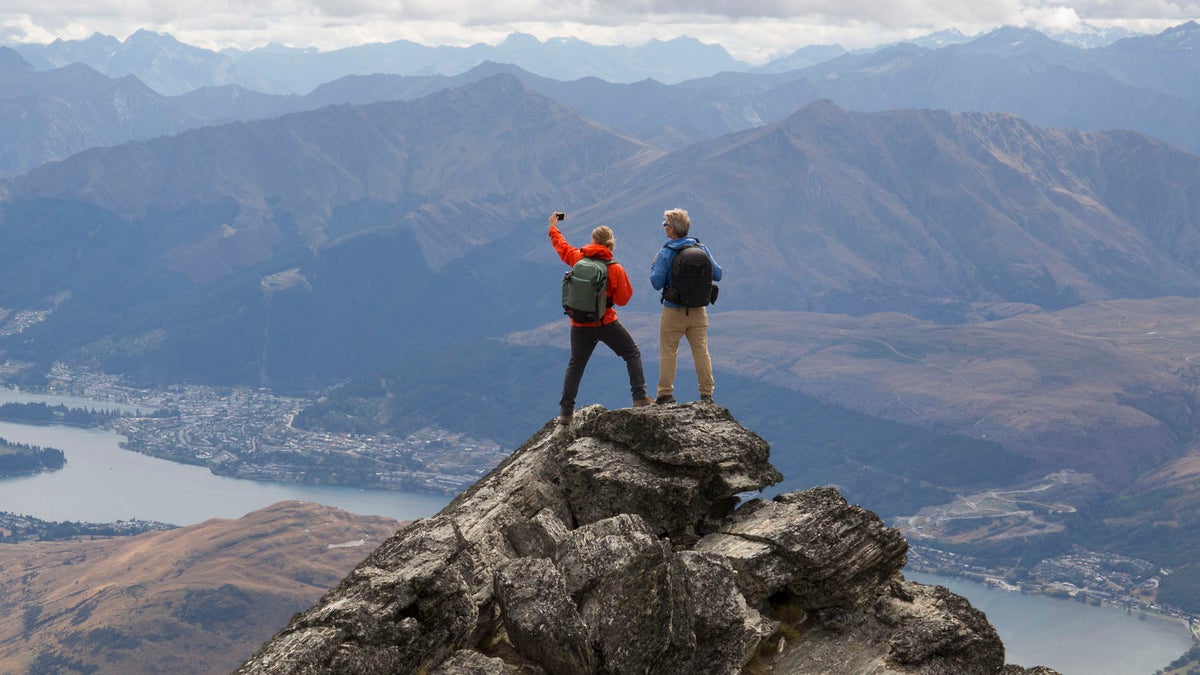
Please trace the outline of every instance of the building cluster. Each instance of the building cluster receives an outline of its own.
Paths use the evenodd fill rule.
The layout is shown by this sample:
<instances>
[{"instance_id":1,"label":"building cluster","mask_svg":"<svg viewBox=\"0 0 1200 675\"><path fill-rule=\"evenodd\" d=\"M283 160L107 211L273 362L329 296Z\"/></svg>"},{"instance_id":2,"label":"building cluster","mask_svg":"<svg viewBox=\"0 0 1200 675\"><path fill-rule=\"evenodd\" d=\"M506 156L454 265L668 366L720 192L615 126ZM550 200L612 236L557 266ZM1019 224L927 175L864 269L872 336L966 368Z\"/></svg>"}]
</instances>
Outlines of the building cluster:
<instances>
[{"instance_id":1,"label":"building cluster","mask_svg":"<svg viewBox=\"0 0 1200 675\"><path fill-rule=\"evenodd\" d=\"M1153 598L1161 577L1169 573L1148 561L1107 553L1083 552L1039 561L1030 571L1030 576L1040 582L1044 588L1073 595L1080 594L1084 596L1114 602L1124 596L1134 596L1142 598Z\"/></svg>"},{"instance_id":2,"label":"building cluster","mask_svg":"<svg viewBox=\"0 0 1200 675\"><path fill-rule=\"evenodd\" d=\"M130 536L150 531L160 531L173 529L177 526L154 521L140 520L125 520L109 523L51 522L24 515L0 512L0 543L12 543L24 541L38 541L61 540L90 536L95 537Z\"/></svg>"},{"instance_id":3,"label":"building cluster","mask_svg":"<svg viewBox=\"0 0 1200 675\"><path fill-rule=\"evenodd\" d=\"M1174 618L1186 623L1200 640L1200 616L1158 604L1155 599L1160 579L1171 573L1148 561L1111 553L1082 551L1043 560L1027 568L1016 566L1008 568L990 567L977 557L923 546L911 546L907 568L916 571L968 579L1002 590L1020 591L1078 600L1097 605L1104 604Z\"/></svg>"},{"instance_id":4,"label":"building cluster","mask_svg":"<svg viewBox=\"0 0 1200 675\"><path fill-rule=\"evenodd\" d=\"M0 336L15 335L34 325L43 321L49 316L52 310L29 310L15 311L0 308Z\"/></svg>"},{"instance_id":5,"label":"building cluster","mask_svg":"<svg viewBox=\"0 0 1200 675\"><path fill-rule=\"evenodd\" d=\"M135 390L123 386L109 377L72 371L58 365L52 372L54 386L67 393L117 402L138 408L138 413L118 418L111 426L127 439L123 447L156 457L209 467L214 473L248 479L323 484L457 494L496 466L508 454L497 443L442 429L425 428L404 437L311 431L294 427L292 421L308 400L279 396L264 390L180 385L158 390Z\"/></svg>"}]
</instances>

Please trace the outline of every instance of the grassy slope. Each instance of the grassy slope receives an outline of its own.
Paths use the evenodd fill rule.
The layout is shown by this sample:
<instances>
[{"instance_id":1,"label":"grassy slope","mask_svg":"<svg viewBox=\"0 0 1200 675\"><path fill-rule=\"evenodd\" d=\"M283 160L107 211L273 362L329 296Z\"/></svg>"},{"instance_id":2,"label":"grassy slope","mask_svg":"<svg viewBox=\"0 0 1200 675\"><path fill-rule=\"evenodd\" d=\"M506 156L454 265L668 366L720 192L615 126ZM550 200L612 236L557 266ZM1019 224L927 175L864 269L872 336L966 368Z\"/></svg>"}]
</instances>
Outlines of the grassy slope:
<instances>
[{"instance_id":1,"label":"grassy slope","mask_svg":"<svg viewBox=\"0 0 1200 675\"><path fill-rule=\"evenodd\" d=\"M0 602L0 672L56 672L73 668L98 668L97 673L160 672L229 673L298 611L310 605L401 524L381 517L364 517L312 503L283 502L235 520L216 519L172 531L103 540L28 543L0 547L0 584L6 589Z\"/></svg>"}]
</instances>

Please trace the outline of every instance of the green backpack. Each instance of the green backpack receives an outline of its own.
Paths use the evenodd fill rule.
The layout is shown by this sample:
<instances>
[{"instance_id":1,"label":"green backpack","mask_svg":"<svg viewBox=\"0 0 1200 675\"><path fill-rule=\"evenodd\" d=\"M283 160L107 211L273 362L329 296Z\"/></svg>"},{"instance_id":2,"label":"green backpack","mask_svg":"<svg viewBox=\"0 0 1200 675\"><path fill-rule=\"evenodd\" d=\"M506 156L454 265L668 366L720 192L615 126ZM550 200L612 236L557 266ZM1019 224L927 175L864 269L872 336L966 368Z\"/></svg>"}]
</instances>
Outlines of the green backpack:
<instances>
[{"instance_id":1,"label":"green backpack","mask_svg":"<svg viewBox=\"0 0 1200 675\"><path fill-rule=\"evenodd\" d=\"M607 292L608 265L614 262L585 257L579 260L563 277L562 286L562 305L565 313L575 321L581 323L594 323L602 320L609 303Z\"/></svg>"}]
</instances>

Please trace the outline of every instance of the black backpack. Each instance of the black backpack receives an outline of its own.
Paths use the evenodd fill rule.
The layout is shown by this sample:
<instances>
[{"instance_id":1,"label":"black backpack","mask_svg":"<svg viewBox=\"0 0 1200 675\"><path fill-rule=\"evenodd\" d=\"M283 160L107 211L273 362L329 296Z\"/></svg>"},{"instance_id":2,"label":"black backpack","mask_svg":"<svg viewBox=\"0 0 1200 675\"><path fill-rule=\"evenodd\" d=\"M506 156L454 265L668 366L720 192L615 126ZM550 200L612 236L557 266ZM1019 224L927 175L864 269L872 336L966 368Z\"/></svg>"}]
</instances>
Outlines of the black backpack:
<instances>
[{"instance_id":1,"label":"black backpack","mask_svg":"<svg viewBox=\"0 0 1200 675\"><path fill-rule=\"evenodd\" d=\"M686 308L706 306L716 302L718 288L713 282L713 269L711 260L706 251L697 243L687 245L676 252L671 264L668 285L663 288L662 299Z\"/></svg>"},{"instance_id":2,"label":"black backpack","mask_svg":"<svg viewBox=\"0 0 1200 675\"><path fill-rule=\"evenodd\" d=\"M565 273L562 282L562 303L564 312L578 323L593 323L601 321L610 303L607 293L607 268L613 261L584 257Z\"/></svg>"}]
</instances>

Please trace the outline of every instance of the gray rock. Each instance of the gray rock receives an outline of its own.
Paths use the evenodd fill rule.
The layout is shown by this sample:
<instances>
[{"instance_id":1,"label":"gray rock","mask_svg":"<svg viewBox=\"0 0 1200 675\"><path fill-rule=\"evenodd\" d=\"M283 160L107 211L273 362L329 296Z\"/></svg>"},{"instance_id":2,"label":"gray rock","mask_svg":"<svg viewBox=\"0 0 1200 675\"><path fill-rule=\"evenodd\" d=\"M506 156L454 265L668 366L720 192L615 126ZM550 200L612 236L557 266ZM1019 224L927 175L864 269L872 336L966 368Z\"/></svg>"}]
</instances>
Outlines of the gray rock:
<instances>
[{"instance_id":1,"label":"gray rock","mask_svg":"<svg viewBox=\"0 0 1200 675\"><path fill-rule=\"evenodd\" d=\"M923 675L995 675L1004 669L1004 648L998 636L983 614L970 606L966 600L940 587L931 587L904 581L899 575L882 588L873 611L853 612L839 608L814 612L810 630L773 663L776 673L866 673L888 675L919 673Z\"/></svg>"},{"instance_id":2,"label":"gray rock","mask_svg":"<svg viewBox=\"0 0 1200 675\"><path fill-rule=\"evenodd\" d=\"M413 524L385 542L310 609L299 614L240 668L239 673L435 673L439 675L536 675L542 673L738 673L748 670L781 673L1022 673L1002 664L1003 645L983 615L944 589L907 583L900 575L907 549L903 538L868 511L848 504L834 489L820 488L747 503L736 509L739 493L763 488L781 479L770 463L768 445L717 406L680 405L607 411L595 405L578 411L570 428L549 423L506 460L435 516Z\"/></svg>"},{"instance_id":3,"label":"gray rock","mask_svg":"<svg viewBox=\"0 0 1200 675\"><path fill-rule=\"evenodd\" d=\"M563 542L556 557L556 562L564 577L567 592L574 596L610 574L622 572L639 559L660 555L662 544L639 515L622 514L576 528Z\"/></svg>"},{"instance_id":4,"label":"gray rock","mask_svg":"<svg viewBox=\"0 0 1200 675\"><path fill-rule=\"evenodd\" d=\"M602 575L580 599L580 611L591 632L591 637L599 655L597 665L601 673L687 673L697 643L692 622L691 603L683 566L678 562L665 542L659 542L652 548L642 550L640 555L622 561L621 566Z\"/></svg>"},{"instance_id":5,"label":"gray rock","mask_svg":"<svg viewBox=\"0 0 1200 675\"><path fill-rule=\"evenodd\" d=\"M642 516L652 529L679 544L690 543L736 507L738 493L760 489L783 479L769 463L769 445L758 436L737 425L727 410L714 406L688 406L654 406L626 416L596 415L591 408L580 412L573 430L577 440L568 446L562 458L564 493L580 525L623 513L635 513Z\"/></svg>"},{"instance_id":6,"label":"gray rock","mask_svg":"<svg viewBox=\"0 0 1200 675\"><path fill-rule=\"evenodd\" d=\"M778 496L773 501L753 500L738 510L716 534L708 535L697 544L696 550L717 554L730 560L738 572L743 592L751 603L758 603L786 588L808 609L836 606L851 607L869 596L868 589L882 585L906 564L907 543L897 531L886 527L874 513L849 505L837 491L830 488L815 488Z\"/></svg>"},{"instance_id":7,"label":"gray rock","mask_svg":"<svg viewBox=\"0 0 1200 675\"><path fill-rule=\"evenodd\" d=\"M478 652L467 650L459 650L450 656L431 672L431 675L505 675L509 672L504 661L498 658L488 657Z\"/></svg>"},{"instance_id":8,"label":"gray rock","mask_svg":"<svg viewBox=\"0 0 1200 675\"><path fill-rule=\"evenodd\" d=\"M574 675L593 672L593 659L587 629L567 592L561 575L549 560L540 558L522 558L502 564L497 572L495 584L499 607L507 637L517 652L528 659L542 665L550 675Z\"/></svg>"},{"instance_id":9,"label":"gray rock","mask_svg":"<svg viewBox=\"0 0 1200 675\"><path fill-rule=\"evenodd\" d=\"M692 551L684 551L677 555L685 569L691 601L692 623L697 645L691 660L691 673L716 675L740 673L753 656L758 645L775 631L777 623L767 619L748 605L738 586L737 573L728 561L718 556Z\"/></svg>"}]
</instances>

